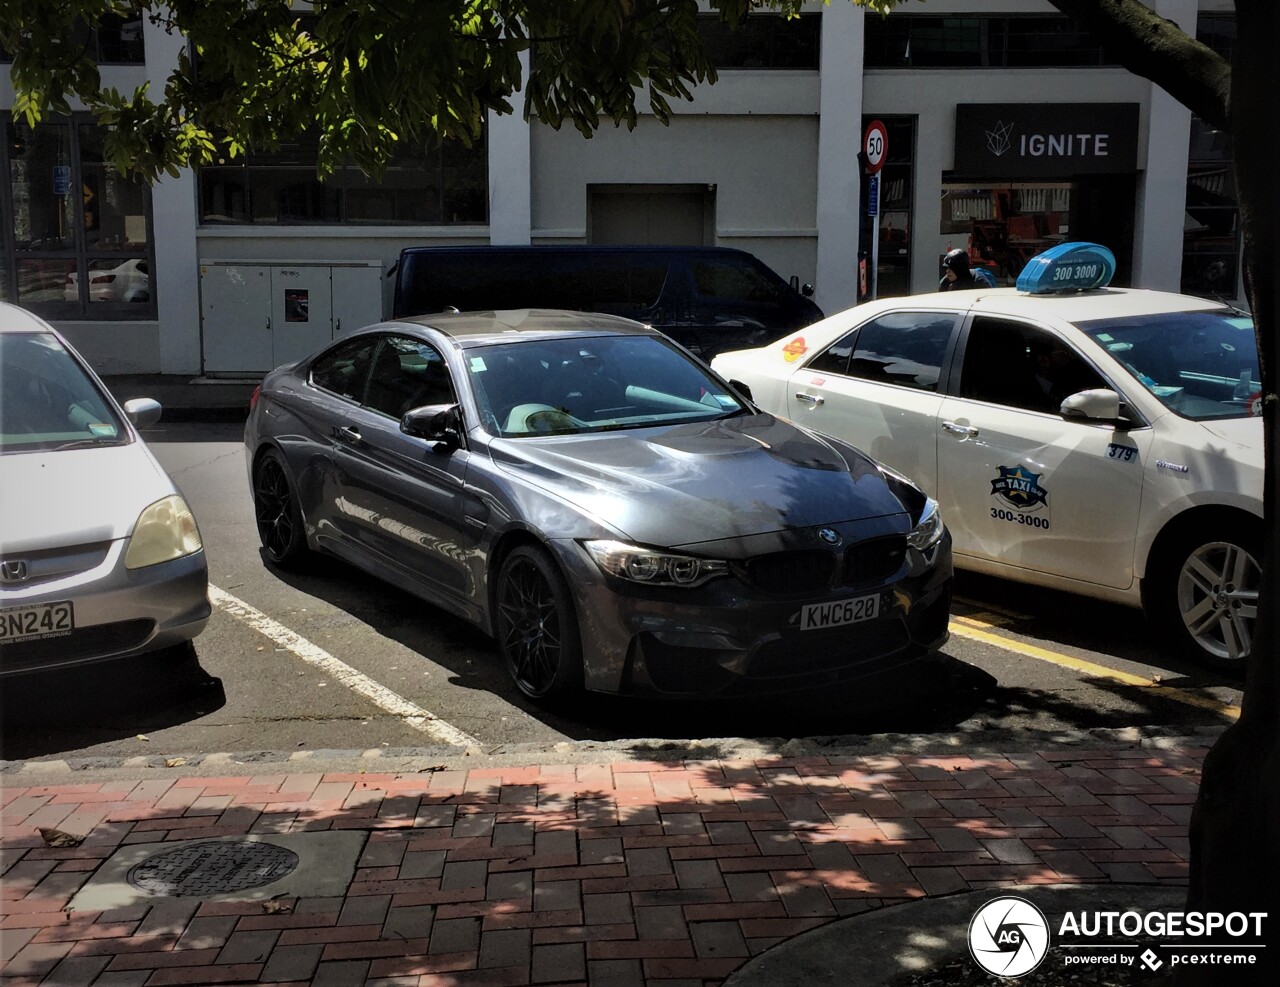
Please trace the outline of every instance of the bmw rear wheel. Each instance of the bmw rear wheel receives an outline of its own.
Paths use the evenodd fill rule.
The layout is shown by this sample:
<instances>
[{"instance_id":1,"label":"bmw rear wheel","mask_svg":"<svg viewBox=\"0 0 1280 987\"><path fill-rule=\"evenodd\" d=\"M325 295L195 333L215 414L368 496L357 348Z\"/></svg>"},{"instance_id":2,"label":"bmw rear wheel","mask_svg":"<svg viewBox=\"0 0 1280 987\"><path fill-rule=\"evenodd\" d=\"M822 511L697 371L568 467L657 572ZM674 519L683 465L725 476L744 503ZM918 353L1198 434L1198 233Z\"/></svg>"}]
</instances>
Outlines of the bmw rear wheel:
<instances>
[{"instance_id":1,"label":"bmw rear wheel","mask_svg":"<svg viewBox=\"0 0 1280 987\"><path fill-rule=\"evenodd\" d=\"M514 683L525 696L537 702L546 703L562 699L576 693L582 685L582 655L577 621L567 584L552 560L543 549L523 544L514 549L501 564L496 591L496 630L498 643Z\"/></svg>"},{"instance_id":2,"label":"bmw rear wheel","mask_svg":"<svg viewBox=\"0 0 1280 987\"><path fill-rule=\"evenodd\" d=\"M281 455L271 448L261 456L255 469L253 489L256 523L261 543L269 561L282 568L298 570L303 567L310 554L307 543L300 509L294 489Z\"/></svg>"}]
</instances>

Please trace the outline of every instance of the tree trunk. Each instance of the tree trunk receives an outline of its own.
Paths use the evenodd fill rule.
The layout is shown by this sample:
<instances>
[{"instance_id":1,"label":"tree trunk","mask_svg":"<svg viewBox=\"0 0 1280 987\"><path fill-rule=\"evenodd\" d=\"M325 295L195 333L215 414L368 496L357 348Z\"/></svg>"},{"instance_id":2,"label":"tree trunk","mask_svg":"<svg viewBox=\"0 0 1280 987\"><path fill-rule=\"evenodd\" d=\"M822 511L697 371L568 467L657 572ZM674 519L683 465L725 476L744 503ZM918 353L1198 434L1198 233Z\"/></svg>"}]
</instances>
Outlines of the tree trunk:
<instances>
[{"instance_id":1,"label":"tree trunk","mask_svg":"<svg viewBox=\"0 0 1280 987\"><path fill-rule=\"evenodd\" d=\"M1205 911L1267 911L1263 928L1269 948L1259 951L1257 965L1226 970L1212 966L1184 968L1179 984L1275 984L1280 974L1280 955L1275 929L1280 920L1280 673L1276 660L1276 620L1280 618L1276 516L1277 472L1280 462L1276 373L1280 368L1280 306L1276 305L1280 203L1275 168L1275 96L1280 93L1280 61L1274 48L1280 39L1280 4L1273 0L1236 0L1238 35L1232 66L1231 128L1238 199L1244 238L1245 283L1256 325L1264 396L1263 409L1266 464L1264 487L1264 566L1257 629L1249 662L1241 718L1216 743L1205 759L1201 785L1191 822L1191 866L1188 908Z\"/></svg>"}]
</instances>

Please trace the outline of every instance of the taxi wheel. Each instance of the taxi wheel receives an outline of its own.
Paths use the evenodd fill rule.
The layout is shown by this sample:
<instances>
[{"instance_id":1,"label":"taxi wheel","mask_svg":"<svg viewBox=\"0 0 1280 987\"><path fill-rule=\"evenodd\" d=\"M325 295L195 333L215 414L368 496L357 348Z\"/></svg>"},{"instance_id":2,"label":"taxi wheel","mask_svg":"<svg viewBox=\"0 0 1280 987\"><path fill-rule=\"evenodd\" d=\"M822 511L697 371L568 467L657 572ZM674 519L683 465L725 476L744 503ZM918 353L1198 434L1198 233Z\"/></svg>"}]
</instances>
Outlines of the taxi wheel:
<instances>
[{"instance_id":1,"label":"taxi wheel","mask_svg":"<svg viewBox=\"0 0 1280 987\"><path fill-rule=\"evenodd\" d=\"M514 549L501 564L496 591L496 636L510 674L517 687L528 698L545 705L565 699L579 692L582 682L582 655L577 620L568 586L560 572L546 552L532 545L523 545Z\"/></svg>"},{"instance_id":2,"label":"taxi wheel","mask_svg":"<svg viewBox=\"0 0 1280 987\"><path fill-rule=\"evenodd\" d=\"M1183 651L1200 662L1217 670L1242 674L1253 642L1261 577L1259 540L1246 524L1207 526L1204 534L1181 538L1161 560L1155 599L1160 625L1170 630Z\"/></svg>"},{"instance_id":3,"label":"taxi wheel","mask_svg":"<svg viewBox=\"0 0 1280 987\"><path fill-rule=\"evenodd\" d=\"M261 543L269 561L282 568L296 570L304 568L310 556L298 501L281 455L272 449L265 452L259 460L255 469L253 489L256 523Z\"/></svg>"}]
</instances>

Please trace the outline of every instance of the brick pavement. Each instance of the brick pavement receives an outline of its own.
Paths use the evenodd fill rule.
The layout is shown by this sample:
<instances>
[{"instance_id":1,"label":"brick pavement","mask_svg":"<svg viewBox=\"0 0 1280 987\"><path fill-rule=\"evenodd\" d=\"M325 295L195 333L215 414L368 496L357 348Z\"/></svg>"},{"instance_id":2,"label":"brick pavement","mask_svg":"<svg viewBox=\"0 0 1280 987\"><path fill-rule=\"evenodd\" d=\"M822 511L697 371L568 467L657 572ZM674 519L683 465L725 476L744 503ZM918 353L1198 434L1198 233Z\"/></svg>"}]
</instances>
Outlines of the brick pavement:
<instances>
[{"instance_id":1,"label":"brick pavement","mask_svg":"<svg viewBox=\"0 0 1280 987\"><path fill-rule=\"evenodd\" d=\"M411 774L306 774L216 778L177 777L4 790L0 882L0 984L56 987L244 983L442 987L567 984L601 987L690 987L717 984L751 957L784 939L847 915L925 896L1018 883L1131 882L1182 884L1187 877L1187 825L1204 749L1146 750L1116 748L986 756L845 756L484 768ZM369 833L346 898L287 899L285 912L268 913L261 902L218 902L171 898L107 912L67 912L68 902L96 868L121 845L249 834L292 833L349 828ZM43 825L86 836L78 848L47 848L36 831Z\"/></svg>"}]
</instances>

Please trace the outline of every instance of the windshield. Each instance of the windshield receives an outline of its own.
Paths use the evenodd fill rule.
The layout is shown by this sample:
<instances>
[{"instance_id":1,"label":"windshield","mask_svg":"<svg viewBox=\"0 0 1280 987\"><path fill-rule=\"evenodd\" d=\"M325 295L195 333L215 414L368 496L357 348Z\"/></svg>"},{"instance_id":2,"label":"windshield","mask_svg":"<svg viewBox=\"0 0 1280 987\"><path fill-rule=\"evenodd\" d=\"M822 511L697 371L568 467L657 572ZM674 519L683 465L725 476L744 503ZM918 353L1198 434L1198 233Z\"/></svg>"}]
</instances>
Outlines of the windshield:
<instances>
[{"instance_id":1,"label":"windshield","mask_svg":"<svg viewBox=\"0 0 1280 987\"><path fill-rule=\"evenodd\" d=\"M1260 414L1259 367L1252 319L1228 310L1163 313L1078 323L1081 328L1129 370L1133 377L1166 406L1180 416L1194 420L1246 417Z\"/></svg>"},{"instance_id":2,"label":"windshield","mask_svg":"<svg viewBox=\"0 0 1280 987\"><path fill-rule=\"evenodd\" d=\"M127 430L93 382L55 336L47 333L0 333L0 454L46 450L122 444L127 441Z\"/></svg>"},{"instance_id":3,"label":"windshield","mask_svg":"<svg viewBox=\"0 0 1280 987\"><path fill-rule=\"evenodd\" d=\"M473 390L487 431L502 436L573 434L610 429L638 428L660 423L690 422L725 417L745 411L744 407L702 367L661 338L651 336L604 336L580 338L531 339L468 350L465 357Z\"/></svg>"}]
</instances>

